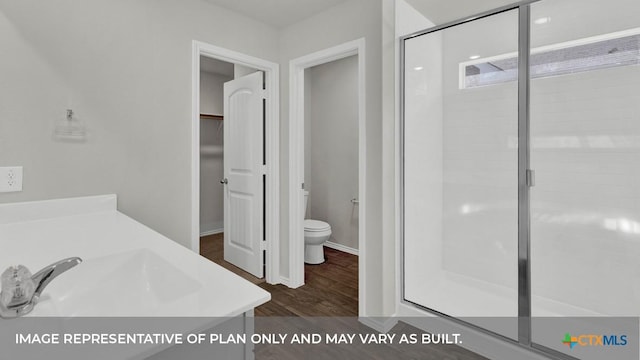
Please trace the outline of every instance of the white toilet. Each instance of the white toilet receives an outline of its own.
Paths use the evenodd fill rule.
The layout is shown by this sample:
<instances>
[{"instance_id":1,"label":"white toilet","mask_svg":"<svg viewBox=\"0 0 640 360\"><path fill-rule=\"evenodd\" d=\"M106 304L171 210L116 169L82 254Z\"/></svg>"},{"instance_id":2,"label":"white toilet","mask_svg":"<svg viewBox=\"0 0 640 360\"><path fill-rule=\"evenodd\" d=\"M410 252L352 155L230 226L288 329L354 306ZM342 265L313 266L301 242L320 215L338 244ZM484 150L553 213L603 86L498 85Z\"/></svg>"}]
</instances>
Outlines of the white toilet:
<instances>
[{"instance_id":1,"label":"white toilet","mask_svg":"<svg viewBox=\"0 0 640 360\"><path fill-rule=\"evenodd\" d=\"M304 219L304 234L305 250L304 261L308 264L320 264L325 261L323 245L331 236L331 228L329 224L323 221L308 219ZM305 205L304 210L306 214L309 192L305 190Z\"/></svg>"}]
</instances>

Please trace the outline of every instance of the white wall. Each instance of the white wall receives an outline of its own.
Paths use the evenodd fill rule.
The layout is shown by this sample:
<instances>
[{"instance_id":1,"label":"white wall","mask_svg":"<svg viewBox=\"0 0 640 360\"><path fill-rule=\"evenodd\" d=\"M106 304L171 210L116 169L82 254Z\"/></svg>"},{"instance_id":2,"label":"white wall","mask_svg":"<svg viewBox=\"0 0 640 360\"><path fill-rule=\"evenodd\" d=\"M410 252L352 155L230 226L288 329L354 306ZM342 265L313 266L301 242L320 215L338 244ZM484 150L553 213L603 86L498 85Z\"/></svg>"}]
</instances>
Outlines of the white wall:
<instances>
[{"instance_id":1,"label":"white wall","mask_svg":"<svg viewBox=\"0 0 640 360\"><path fill-rule=\"evenodd\" d=\"M223 135L223 120L201 119L200 138L201 149L200 164L200 233L207 233L213 231L223 230L224 214L223 202L224 188L219 182L224 176ZM223 115L223 91L224 83L232 79L232 77L213 73L201 72L200 81L200 98L201 114Z\"/></svg>"},{"instance_id":2,"label":"white wall","mask_svg":"<svg viewBox=\"0 0 640 360\"><path fill-rule=\"evenodd\" d=\"M329 241L353 249L358 249L358 206L352 203L351 199L358 197L358 60L356 55L307 69L305 73L305 85L309 83L309 91L305 93L305 102L308 98L309 117L305 119L305 177L305 188L310 192L307 218L329 222L333 231Z\"/></svg>"},{"instance_id":3,"label":"white wall","mask_svg":"<svg viewBox=\"0 0 640 360\"><path fill-rule=\"evenodd\" d=\"M0 203L117 192L121 211L186 246L190 243L191 85L192 40L198 40L272 61L278 61L278 32L271 27L200 0L170 1L87 0L83 1L62 0L45 2L32 0L19 1L1 0L0 7L0 38L3 48L0 60L0 165L24 165L24 192L15 194L0 194ZM54 120L64 116L67 107L72 107L78 116L86 121L89 134L87 143L74 144L54 142L51 135Z\"/></svg>"},{"instance_id":4,"label":"white wall","mask_svg":"<svg viewBox=\"0 0 640 360\"><path fill-rule=\"evenodd\" d=\"M288 63L291 59L362 37L366 39L367 125L367 257L368 280L366 284L367 316L386 313L395 300L386 288L394 275L393 258L394 237L382 235L382 229L394 231L393 217L383 217L383 209L393 209L395 198L388 196L394 187L383 189L382 166L385 161L385 176L392 186L394 162L388 158L394 142L393 117L384 116L385 132L382 127L383 113L393 109L391 94L383 98L383 52L388 72L394 66L393 31L395 23L383 9L392 6L392 0L352 0L279 31L248 18L199 0L169 1L88 0L84 1L61 0L48 2L0 0L0 37L2 41L0 104L0 165L25 165L24 193L0 195L0 202L9 202L108 193L118 193L120 210L184 245L190 243L190 228L191 80L191 40L197 40L281 63L281 139L288 139ZM51 135L54 120L64 116L67 107L72 107L78 116L86 121L89 136L87 143L75 144L53 142ZM282 166L282 240L283 276L288 276L287 166ZM281 142L282 164L288 163L288 145Z\"/></svg>"},{"instance_id":5,"label":"white wall","mask_svg":"<svg viewBox=\"0 0 640 360\"><path fill-rule=\"evenodd\" d=\"M363 316L383 314L383 310L382 257L382 136L382 42L381 35L382 9L381 0L351 0L282 30L280 38L281 88L281 109L288 109L289 105L288 71L289 61L301 56L364 37L366 42L366 67L367 167L366 211L367 233L366 238L367 250L367 283L360 286L365 286L367 314L359 314ZM288 218L289 214L288 203L288 168L283 165L281 176L281 216L283 220L281 226L281 257L283 265L282 276L288 278ZM288 113L284 110L281 114L281 139L288 139ZM287 141L281 141L281 165L289 162Z\"/></svg>"},{"instance_id":6,"label":"white wall","mask_svg":"<svg viewBox=\"0 0 640 360\"><path fill-rule=\"evenodd\" d=\"M199 0L171 1L88 0L84 1L61 0L53 2L0 0L3 53L0 62L2 77L0 119L0 164L25 166L24 193L0 195L0 202L9 202L108 193L118 193L120 210L187 247L190 242L190 220L191 88L192 39L281 63L281 109L288 109L288 61L297 57L363 37L367 44L367 134L368 140L367 187L368 249L371 284L367 286L371 314L382 313L381 263L381 151L381 1L352 0L279 31L248 18ZM51 140L52 124L72 106L78 117L85 120L89 131L88 142L80 144L57 143ZM288 276L287 166L282 166L282 241L283 276ZM287 139L287 111L282 111L281 139ZM282 164L288 163L288 144L281 142Z\"/></svg>"}]
</instances>

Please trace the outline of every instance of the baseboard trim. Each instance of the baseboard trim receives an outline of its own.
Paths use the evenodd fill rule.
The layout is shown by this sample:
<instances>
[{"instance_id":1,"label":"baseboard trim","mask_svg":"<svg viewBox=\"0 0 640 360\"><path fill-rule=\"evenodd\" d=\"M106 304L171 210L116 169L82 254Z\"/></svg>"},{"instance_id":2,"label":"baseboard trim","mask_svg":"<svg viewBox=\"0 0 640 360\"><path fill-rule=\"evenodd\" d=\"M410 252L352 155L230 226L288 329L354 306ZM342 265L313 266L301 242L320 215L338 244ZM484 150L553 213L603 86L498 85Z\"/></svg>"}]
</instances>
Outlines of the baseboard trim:
<instances>
[{"instance_id":1,"label":"baseboard trim","mask_svg":"<svg viewBox=\"0 0 640 360\"><path fill-rule=\"evenodd\" d=\"M290 288L291 288L290 283L290 279L286 277L280 276L279 279L279 283Z\"/></svg>"},{"instance_id":2,"label":"baseboard trim","mask_svg":"<svg viewBox=\"0 0 640 360\"><path fill-rule=\"evenodd\" d=\"M359 253L358 249L351 248L344 245L328 241L326 242L325 242L324 246L340 251L348 253L354 255L358 256L360 254Z\"/></svg>"},{"instance_id":3,"label":"baseboard trim","mask_svg":"<svg viewBox=\"0 0 640 360\"><path fill-rule=\"evenodd\" d=\"M398 319L393 317L379 317L381 318L373 317L359 317L359 322L381 333L387 333L398 323Z\"/></svg>"},{"instance_id":4,"label":"baseboard trim","mask_svg":"<svg viewBox=\"0 0 640 360\"><path fill-rule=\"evenodd\" d=\"M206 236L213 235L217 234L224 233L224 228L216 228L218 229L214 229L201 232L200 235L201 237Z\"/></svg>"}]
</instances>

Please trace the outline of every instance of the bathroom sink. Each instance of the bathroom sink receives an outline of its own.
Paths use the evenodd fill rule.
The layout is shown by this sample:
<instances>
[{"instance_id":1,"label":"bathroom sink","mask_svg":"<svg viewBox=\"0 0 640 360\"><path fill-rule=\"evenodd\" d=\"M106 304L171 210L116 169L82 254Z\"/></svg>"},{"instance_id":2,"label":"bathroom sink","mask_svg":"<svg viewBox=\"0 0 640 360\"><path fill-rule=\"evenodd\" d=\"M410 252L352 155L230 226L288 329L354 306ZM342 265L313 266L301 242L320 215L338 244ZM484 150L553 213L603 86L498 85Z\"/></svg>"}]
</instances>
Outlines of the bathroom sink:
<instances>
[{"instance_id":1,"label":"bathroom sink","mask_svg":"<svg viewBox=\"0 0 640 360\"><path fill-rule=\"evenodd\" d=\"M23 265L34 271L65 258L78 257L84 261L58 276L45 288L34 309L26 316L63 317L188 317L209 318L234 317L245 313L269 300L269 293L246 280L117 211L117 198L113 195L0 205L0 270L13 265Z\"/></svg>"},{"instance_id":2,"label":"bathroom sink","mask_svg":"<svg viewBox=\"0 0 640 360\"><path fill-rule=\"evenodd\" d=\"M136 221L117 210L117 196L111 195L90 197L52 200L0 205L0 271L8 266L23 265L34 271L63 259L79 256L83 261L51 281L42 293L33 311L15 321L0 319L0 347L4 356L10 351L16 351L20 358L90 358L94 360L129 359L143 359L166 349L170 355L159 358L187 358L173 353L195 349L181 346L165 349L171 345L153 343L110 347L108 351L97 351L92 347L77 346L65 347L25 346L14 341L17 332L35 332L40 333L109 334L192 333L214 328L227 319L252 319L252 309L270 300L270 293ZM246 349L242 345L238 350L244 355ZM78 355L75 351L90 353ZM39 317L49 317L46 321Z\"/></svg>"},{"instance_id":3,"label":"bathroom sink","mask_svg":"<svg viewBox=\"0 0 640 360\"><path fill-rule=\"evenodd\" d=\"M192 295L200 289L201 284L149 249L140 249L101 257L85 259L81 265L58 278L50 284L32 313L33 316L159 316L159 308L171 309L171 305Z\"/></svg>"}]
</instances>

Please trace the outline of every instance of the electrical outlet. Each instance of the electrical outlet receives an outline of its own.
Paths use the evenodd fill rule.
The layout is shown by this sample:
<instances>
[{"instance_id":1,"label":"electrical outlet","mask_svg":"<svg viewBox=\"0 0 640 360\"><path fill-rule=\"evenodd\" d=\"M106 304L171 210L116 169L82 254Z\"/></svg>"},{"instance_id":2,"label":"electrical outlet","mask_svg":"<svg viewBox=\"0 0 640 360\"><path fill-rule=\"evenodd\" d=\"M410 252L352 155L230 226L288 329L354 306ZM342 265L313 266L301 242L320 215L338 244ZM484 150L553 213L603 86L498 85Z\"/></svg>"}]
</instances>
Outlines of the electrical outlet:
<instances>
[{"instance_id":1,"label":"electrical outlet","mask_svg":"<svg viewBox=\"0 0 640 360\"><path fill-rule=\"evenodd\" d=\"M23 173L23 169L22 165L17 167L0 167L0 193L11 192L18 192L22 191Z\"/></svg>"}]
</instances>

